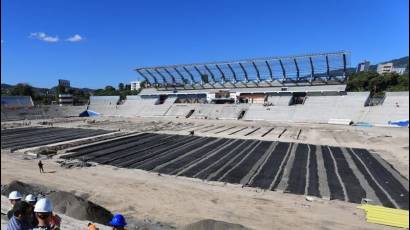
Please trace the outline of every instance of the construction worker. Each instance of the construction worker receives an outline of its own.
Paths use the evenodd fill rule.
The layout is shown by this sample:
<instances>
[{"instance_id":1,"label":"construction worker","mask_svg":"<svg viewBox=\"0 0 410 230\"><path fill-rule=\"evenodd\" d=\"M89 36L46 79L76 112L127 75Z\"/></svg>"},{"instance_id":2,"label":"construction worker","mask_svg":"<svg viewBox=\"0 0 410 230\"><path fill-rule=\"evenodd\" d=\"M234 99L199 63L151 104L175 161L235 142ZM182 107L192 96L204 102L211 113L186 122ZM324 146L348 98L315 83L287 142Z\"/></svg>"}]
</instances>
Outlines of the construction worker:
<instances>
[{"instance_id":1,"label":"construction worker","mask_svg":"<svg viewBox=\"0 0 410 230\"><path fill-rule=\"evenodd\" d=\"M27 219L30 226L31 227L37 226L38 222L35 216L34 209L35 204L37 200L36 196L30 194L25 197L25 201L29 204L30 208L30 214Z\"/></svg>"},{"instance_id":2,"label":"construction worker","mask_svg":"<svg viewBox=\"0 0 410 230\"><path fill-rule=\"evenodd\" d=\"M34 207L35 204L37 200L35 195L29 194L25 197L25 201Z\"/></svg>"},{"instance_id":3,"label":"construction worker","mask_svg":"<svg viewBox=\"0 0 410 230\"><path fill-rule=\"evenodd\" d=\"M21 201L22 197L21 193L17 191L12 191L9 195L8 199L9 199L10 202L13 206L7 213L7 216L9 220L13 217L13 209L14 205L19 201Z\"/></svg>"},{"instance_id":4,"label":"construction worker","mask_svg":"<svg viewBox=\"0 0 410 230\"><path fill-rule=\"evenodd\" d=\"M27 202L23 201L17 201L14 205L13 210L13 214L7 226L7 230L27 230L31 229L27 221L27 218L30 214L29 205Z\"/></svg>"},{"instance_id":5,"label":"construction worker","mask_svg":"<svg viewBox=\"0 0 410 230\"><path fill-rule=\"evenodd\" d=\"M113 217L113 218L109 223L109 225L113 227L113 230L124 230L126 225L128 224L125 221L125 219L123 215L119 214L115 214Z\"/></svg>"},{"instance_id":6,"label":"construction worker","mask_svg":"<svg viewBox=\"0 0 410 230\"><path fill-rule=\"evenodd\" d=\"M32 229L35 230L56 230L60 229L60 224L61 218L60 220L58 216L52 214L52 204L50 199L46 198L41 198L36 202L34 210L36 218L38 222L38 224Z\"/></svg>"},{"instance_id":7,"label":"construction worker","mask_svg":"<svg viewBox=\"0 0 410 230\"><path fill-rule=\"evenodd\" d=\"M98 230L98 229L95 224L91 223L88 223L88 229L91 230Z\"/></svg>"},{"instance_id":8,"label":"construction worker","mask_svg":"<svg viewBox=\"0 0 410 230\"><path fill-rule=\"evenodd\" d=\"M40 172L40 173L44 173L43 164L41 160L39 160L38 165Z\"/></svg>"}]
</instances>

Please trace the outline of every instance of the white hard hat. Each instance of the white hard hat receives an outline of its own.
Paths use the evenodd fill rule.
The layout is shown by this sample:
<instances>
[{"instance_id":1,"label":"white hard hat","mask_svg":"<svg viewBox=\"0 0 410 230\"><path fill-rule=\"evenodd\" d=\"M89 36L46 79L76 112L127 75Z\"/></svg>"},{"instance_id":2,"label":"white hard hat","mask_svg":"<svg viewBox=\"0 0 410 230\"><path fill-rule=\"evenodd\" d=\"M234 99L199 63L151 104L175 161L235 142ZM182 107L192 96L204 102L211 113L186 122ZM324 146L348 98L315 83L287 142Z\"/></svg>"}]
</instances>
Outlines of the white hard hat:
<instances>
[{"instance_id":1,"label":"white hard hat","mask_svg":"<svg viewBox=\"0 0 410 230\"><path fill-rule=\"evenodd\" d=\"M30 202L35 202L36 201L36 197L34 195L30 194L25 197L25 201Z\"/></svg>"},{"instance_id":2,"label":"white hard hat","mask_svg":"<svg viewBox=\"0 0 410 230\"><path fill-rule=\"evenodd\" d=\"M22 196L20 192L16 191L12 191L9 195L9 200L18 200L22 198Z\"/></svg>"},{"instance_id":3,"label":"white hard hat","mask_svg":"<svg viewBox=\"0 0 410 230\"><path fill-rule=\"evenodd\" d=\"M46 198L40 198L36 203L34 208L34 212L47 213L52 212L52 204L50 199Z\"/></svg>"}]
</instances>

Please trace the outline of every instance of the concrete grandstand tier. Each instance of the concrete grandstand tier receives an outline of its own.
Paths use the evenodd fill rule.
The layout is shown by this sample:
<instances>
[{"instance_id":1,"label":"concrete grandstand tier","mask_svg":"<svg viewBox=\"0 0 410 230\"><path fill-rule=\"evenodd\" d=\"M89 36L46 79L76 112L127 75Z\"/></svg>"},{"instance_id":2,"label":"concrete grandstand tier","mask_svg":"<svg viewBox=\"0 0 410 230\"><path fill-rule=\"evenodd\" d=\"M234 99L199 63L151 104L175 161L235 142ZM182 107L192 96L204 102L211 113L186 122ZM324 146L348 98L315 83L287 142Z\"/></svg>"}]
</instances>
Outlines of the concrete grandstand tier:
<instances>
[{"instance_id":1,"label":"concrete grandstand tier","mask_svg":"<svg viewBox=\"0 0 410 230\"><path fill-rule=\"evenodd\" d=\"M144 117L150 117L165 116L167 112L175 101L176 97L171 96L167 98L160 102L159 98L157 99L153 98L149 99L143 99L141 105L143 106L140 113L139 112L139 116Z\"/></svg>"},{"instance_id":2,"label":"concrete grandstand tier","mask_svg":"<svg viewBox=\"0 0 410 230\"><path fill-rule=\"evenodd\" d=\"M118 104L120 100L120 96L90 96L90 99L88 109L94 111L95 111L103 115L109 116L113 116L116 115L117 108L117 104Z\"/></svg>"},{"instance_id":3,"label":"concrete grandstand tier","mask_svg":"<svg viewBox=\"0 0 410 230\"><path fill-rule=\"evenodd\" d=\"M242 111L244 111L248 110L249 105L245 104L238 105L232 104L202 104L196 106L195 110L192 115L191 118L203 119L231 119L236 120L239 116Z\"/></svg>"},{"instance_id":4,"label":"concrete grandstand tier","mask_svg":"<svg viewBox=\"0 0 410 230\"><path fill-rule=\"evenodd\" d=\"M92 105L101 105L99 104L108 105L114 105L119 103L120 97L118 96L90 96L89 100L89 104Z\"/></svg>"},{"instance_id":5,"label":"concrete grandstand tier","mask_svg":"<svg viewBox=\"0 0 410 230\"><path fill-rule=\"evenodd\" d=\"M363 93L347 93L347 95L331 96L307 96L303 105L299 105L289 106L285 104L279 104L276 106L252 105L245 115L244 119L249 120L265 120L272 121L295 122L304 122L327 123L331 119L349 119L358 122L365 111L364 105L369 95L368 91Z\"/></svg>"},{"instance_id":6,"label":"concrete grandstand tier","mask_svg":"<svg viewBox=\"0 0 410 230\"><path fill-rule=\"evenodd\" d=\"M166 116L171 117L176 117L180 118L187 117L191 110L196 111L198 106L194 104L175 104L173 105L172 105L166 114Z\"/></svg>"},{"instance_id":7,"label":"concrete grandstand tier","mask_svg":"<svg viewBox=\"0 0 410 230\"><path fill-rule=\"evenodd\" d=\"M285 95L281 96L277 95L278 96L269 96L267 97L267 101L268 103L272 103L272 105L277 106L287 106L291 104L292 95Z\"/></svg>"},{"instance_id":8,"label":"concrete grandstand tier","mask_svg":"<svg viewBox=\"0 0 410 230\"><path fill-rule=\"evenodd\" d=\"M1 107L4 108L13 108L30 107L34 106L34 104L32 98L29 96L1 96Z\"/></svg>"},{"instance_id":9,"label":"concrete grandstand tier","mask_svg":"<svg viewBox=\"0 0 410 230\"><path fill-rule=\"evenodd\" d=\"M409 120L409 92L387 92L385 96L384 102L380 105L374 106L370 106L366 107L363 116L361 120L362 122L366 122L374 124L384 125L388 125L390 121L398 121L402 120L407 121Z\"/></svg>"},{"instance_id":10,"label":"concrete grandstand tier","mask_svg":"<svg viewBox=\"0 0 410 230\"><path fill-rule=\"evenodd\" d=\"M86 109L86 106L70 106L48 105L41 106L37 106L29 108L3 108L1 112L1 121L12 121L25 120L46 119L64 117L78 117L80 113Z\"/></svg>"}]
</instances>

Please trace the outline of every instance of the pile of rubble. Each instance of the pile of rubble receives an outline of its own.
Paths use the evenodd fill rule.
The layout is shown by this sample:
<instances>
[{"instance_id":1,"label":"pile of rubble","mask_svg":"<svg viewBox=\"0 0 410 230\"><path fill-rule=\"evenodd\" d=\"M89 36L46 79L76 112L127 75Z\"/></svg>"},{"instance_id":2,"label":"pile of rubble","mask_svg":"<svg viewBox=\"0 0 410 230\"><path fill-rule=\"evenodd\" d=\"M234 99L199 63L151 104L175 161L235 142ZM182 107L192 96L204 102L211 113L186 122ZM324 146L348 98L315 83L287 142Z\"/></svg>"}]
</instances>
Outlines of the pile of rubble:
<instances>
[{"instance_id":1,"label":"pile of rubble","mask_svg":"<svg viewBox=\"0 0 410 230\"><path fill-rule=\"evenodd\" d=\"M76 160L60 160L56 161L60 166L61 167L69 169L71 168L75 168L90 167L95 166L95 165L88 162Z\"/></svg>"}]
</instances>

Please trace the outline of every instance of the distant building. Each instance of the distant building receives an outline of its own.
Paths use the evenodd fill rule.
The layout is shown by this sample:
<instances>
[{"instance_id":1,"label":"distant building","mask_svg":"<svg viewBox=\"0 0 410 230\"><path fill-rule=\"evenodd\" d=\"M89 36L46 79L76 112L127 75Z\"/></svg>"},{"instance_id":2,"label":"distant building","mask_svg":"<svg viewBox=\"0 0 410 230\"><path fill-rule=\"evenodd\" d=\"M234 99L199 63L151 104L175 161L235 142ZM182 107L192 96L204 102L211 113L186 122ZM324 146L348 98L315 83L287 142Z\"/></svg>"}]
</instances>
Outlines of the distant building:
<instances>
[{"instance_id":1,"label":"distant building","mask_svg":"<svg viewBox=\"0 0 410 230\"><path fill-rule=\"evenodd\" d=\"M360 72L367 71L369 70L370 62L368 61L364 61L360 63L359 63L357 67L356 72Z\"/></svg>"},{"instance_id":2,"label":"distant building","mask_svg":"<svg viewBox=\"0 0 410 230\"><path fill-rule=\"evenodd\" d=\"M66 88L70 88L70 81L68 80L59 79L58 81L58 85L61 86L65 87Z\"/></svg>"},{"instance_id":3,"label":"distant building","mask_svg":"<svg viewBox=\"0 0 410 230\"><path fill-rule=\"evenodd\" d=\"M58 96L59 100L59 104L60 106L65 105L73 105L73 96L70 94L59 94Z\"/></svg>"},{"instance_id":4,"label":"distant building","mask_svg":"<svg viewBox=\"0 0 410 230\"><path fill-rule=\"evenodd\" d=\"M393 69L393 63L386 63L384 64L378 64L377 67L377 73L382 74L387 73L391 73Z\"/></svg>"},{"instance_id":5,"label":"distant building","mask_svg":"<svg viewBox=\"0 0 410 230\"><path fill-rule=\"evenodd\" d=\"M131 84L131 90L137 90L141 88L140 83L140 81L132 81Z\"/></svg>"},{"instance_id":6,"label":"distant building","mask_svg":"<svg viewBox=\"0 0 410 230\"><path fill-rule=\"evenodd\" d=\"M388 73L397 73L401 75L405 73L406 68L395 68L393 65L393 63L386 63L384 64L379 64L377 67L377 73L381 74Z\"/></svg>"},{"instance_id":7,"label":"distant building","mask_svg":"<svg viewBox=\"0 0 410 230\"><path fill-rule=\"evenodd\" d=\"M401 75L403 75L405 73L406 69L407 68L393 68L393 72L395 72Z\"/></svg>"}]
</instances>

